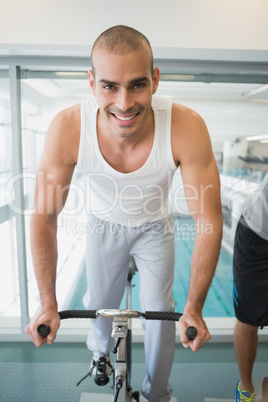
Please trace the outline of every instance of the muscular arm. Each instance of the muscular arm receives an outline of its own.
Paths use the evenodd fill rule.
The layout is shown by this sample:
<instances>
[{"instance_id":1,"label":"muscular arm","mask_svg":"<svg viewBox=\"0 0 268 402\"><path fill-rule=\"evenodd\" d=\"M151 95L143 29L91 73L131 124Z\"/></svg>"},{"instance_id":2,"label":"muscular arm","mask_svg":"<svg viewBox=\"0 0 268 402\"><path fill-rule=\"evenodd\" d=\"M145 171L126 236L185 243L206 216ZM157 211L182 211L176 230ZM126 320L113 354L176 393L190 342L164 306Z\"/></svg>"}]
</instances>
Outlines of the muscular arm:
<instances>
[{"instance_id":1,"label":"muscular arm","mask_svg":"<svg viewBox=\"0 0 268 402\"><path fill-rule=\"evenodd\" d=\"M57 219L59 214L63 208L68 195L68 190L76 161L79 139L76 134L77 134L76 126L77 122L75 118L71 118L73 111L69 110L59 113L52 122L48 130L46 138L43 152L37 175L34 205L34 212L31 218L31 246L34 269L40 295L41 309L40 313L33 322L26 327L26 332L32 339L36 346L40 346L45 342L51 343L55 339L59 324L59 317L57 313L56 284L57 254ZM51 327L51 331L47 339L41 338L36 332L36 328L42 321Z\"/></svg>"},{"instance_id":2,"label":"muscular arm","mask_svg":"<svg viewBox=\"0 0 268 402\"><path fill-rule=\"evenodd\" d=\"M198 350L206 341L210 339L210 335L202 317L202 310L206 299L207 293L213 277L219 255L222 235L222 219L219 176L216 164L212 150L211 143L207 129L201 117L193 112L186 110L186 120L182 122L180 129L181 137L176 141L175 137L173 149L178 149L177 157L181 167L181 172L184 185L186 199L189 210L195 221L195 241L191 264L191 274L188 295L183 317L179 325L181 336L181 340L185 347L191 346L194 351ZM197 326L198 336L194 341L190 342L185 335L185 328L190 325Z\"/></svg>"}]
</instances>

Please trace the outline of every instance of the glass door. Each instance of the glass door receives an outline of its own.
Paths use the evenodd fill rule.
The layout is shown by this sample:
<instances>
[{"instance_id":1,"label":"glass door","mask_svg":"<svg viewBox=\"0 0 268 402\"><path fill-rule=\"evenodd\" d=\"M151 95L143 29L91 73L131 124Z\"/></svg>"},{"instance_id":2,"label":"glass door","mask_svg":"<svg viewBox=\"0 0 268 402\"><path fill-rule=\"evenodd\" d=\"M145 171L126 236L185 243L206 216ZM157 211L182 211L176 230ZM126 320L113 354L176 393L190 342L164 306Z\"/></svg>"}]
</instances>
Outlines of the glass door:
<instances>
[{"instance_id":1,"label":"glass door","mask_svg":"<svg viewBox=\"0 0 268 402\"><path fill-rule=\"evenodd\" d=\"M9 73L7 69L2 69L0 72L0 235L1 253L0 276L0 324L4 331L11 327L16 327L19 325L20 309L20 297L18 277L17 251L16 242L16 230L15 219L10 206L13 188L9 193L8 189L13 178L13 156L12 147L11 124L10 95Z\"/></svg>"},{"instance_id":2,"label":"glass door","mask_svg":"<svg viewBox=\"0 0 268 402\"><path fill-rule=\"evenodd\" d=\"M35 314L39 306L39 296L33 268L30 246L30 218L32 211L35 179L47 129L54 116L63 109L81 102L84 99L90 96L90 92L86 72L64 71L37 71L23 70L21 74L21 99L22 121L23 169L23 174L25 198L25 219L28 289L29 310L30 318ZM84 252L83 229L79 222L83 214L83 206L81 202L81 194L84 190L82 175L75 169L66 205L58 220L58 253L57 276L57 297L60 310L68 308L73 297L78 297L82 303L83 291L77 293L77 287L84 265Z\"/></svg>"}]
</instances>

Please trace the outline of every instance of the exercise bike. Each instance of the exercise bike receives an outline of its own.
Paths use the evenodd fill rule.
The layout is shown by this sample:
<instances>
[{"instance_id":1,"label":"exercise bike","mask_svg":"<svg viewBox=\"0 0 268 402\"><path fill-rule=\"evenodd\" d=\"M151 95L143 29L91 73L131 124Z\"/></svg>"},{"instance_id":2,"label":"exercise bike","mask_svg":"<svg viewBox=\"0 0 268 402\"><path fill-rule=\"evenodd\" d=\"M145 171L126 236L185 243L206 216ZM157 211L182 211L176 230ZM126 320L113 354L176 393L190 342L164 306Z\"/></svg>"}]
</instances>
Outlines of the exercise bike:
<instances>
[{"instance_id":1,"label":"exercise bike","mask_svg":"<svg viewBox=\"0 0 268 402\"><path fill-rule=\"evenodd\" d=\"M97 319L101 317L113 318L113 323L112 336L115 341L115 346L112 352L116 354L114 369L113 396L105 394L96 394L93 401L104 402L130 402L134 400L140 402L140 396L138 391L133 391L131 385L131 346L132 342L131 319L141 317L148 320L165 320L178 321L183 314L174 312L150 311L142 312L130 309L131 303L131 297L132 279L135 272L135 264L130 263L129 271L126 289L126 309L112 309L90 310L70 310L60 311L59 315L61 319L79 318L86 318ZM40 324L37 329L38 334L45 338L49 334L50 328L45 324ZM189 339L192 340L196 337L197 332L195 327L188 327L186 333ZM92 394L82 394L80 402L92 401ZM177 401L173 397L172 401ZM85 378L84 377L79 383Z\"/></svg>"}]
</instances>

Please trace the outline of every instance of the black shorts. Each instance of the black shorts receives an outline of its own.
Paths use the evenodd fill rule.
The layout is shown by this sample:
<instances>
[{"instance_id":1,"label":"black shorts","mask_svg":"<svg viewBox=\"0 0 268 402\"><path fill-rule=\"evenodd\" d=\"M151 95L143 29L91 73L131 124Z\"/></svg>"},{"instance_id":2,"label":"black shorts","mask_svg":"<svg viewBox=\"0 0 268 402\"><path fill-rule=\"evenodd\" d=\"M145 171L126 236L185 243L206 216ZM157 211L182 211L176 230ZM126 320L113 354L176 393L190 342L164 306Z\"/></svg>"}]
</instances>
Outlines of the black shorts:
<instances>
[{"instance_id":1,"label":"black shorts","mask_svg":"<svg viewBox=\"0 0 268 402\"><path fill-rule=\"evenodd\" d=\"M234 246L233 265L234 287L233 294L235 314L238 320L244 323L254 326L268 326L268 242L253 232L248 226L242 216L236 230L235 241Z\"/></svg>"}]
</instances>

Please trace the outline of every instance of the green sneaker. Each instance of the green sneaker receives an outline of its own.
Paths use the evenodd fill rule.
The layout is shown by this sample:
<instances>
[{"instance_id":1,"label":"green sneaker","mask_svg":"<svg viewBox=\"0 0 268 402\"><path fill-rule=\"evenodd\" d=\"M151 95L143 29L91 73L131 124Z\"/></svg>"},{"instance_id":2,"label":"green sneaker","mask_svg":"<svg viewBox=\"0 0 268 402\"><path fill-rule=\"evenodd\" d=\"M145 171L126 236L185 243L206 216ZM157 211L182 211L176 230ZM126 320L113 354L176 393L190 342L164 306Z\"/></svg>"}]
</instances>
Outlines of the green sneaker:
<instances>
[{"instance_id":1,"label":"green sneaker","mask_svg":"<svg viewBox=\"0 0 268 402\"><path fill-rule=\"evenodd\" d=\"M256 395L255 393L251 394L249 391L243 390L240 389L240 382L242 381L238 381L235 391L234 398L235 396L235 402L241 402L239 401L246 402L256 402Z\"/></svg>"}]
</instances>

